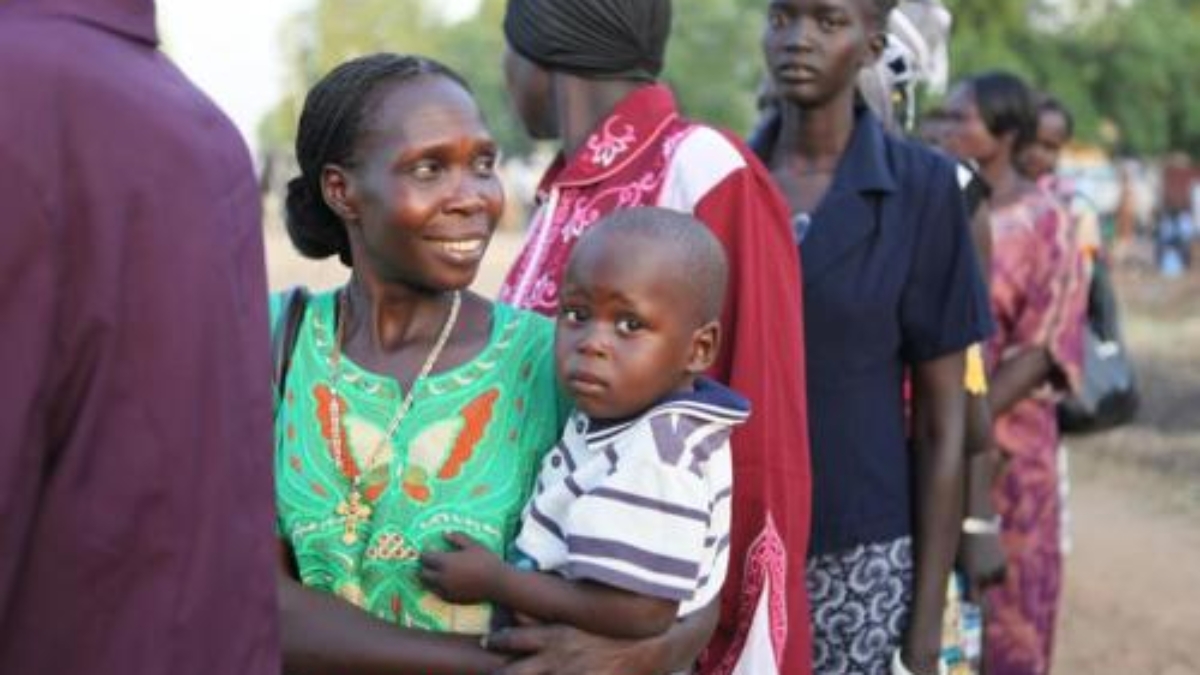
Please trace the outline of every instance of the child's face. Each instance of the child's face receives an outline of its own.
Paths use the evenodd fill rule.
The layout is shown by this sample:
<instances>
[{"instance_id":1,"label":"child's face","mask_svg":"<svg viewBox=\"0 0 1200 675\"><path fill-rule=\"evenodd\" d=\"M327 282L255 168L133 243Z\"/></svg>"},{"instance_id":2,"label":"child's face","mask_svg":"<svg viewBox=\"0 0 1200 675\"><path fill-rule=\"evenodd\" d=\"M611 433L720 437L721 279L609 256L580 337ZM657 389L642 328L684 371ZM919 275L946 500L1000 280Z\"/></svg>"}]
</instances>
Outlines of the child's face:
<instances>
[{"instance_id":1,"label":"child's face","mask_svg":"<svg viewBox=\"0 0 1200 675\"><path fill-rule=\"evenodd\" d=\"M629 242L622 248L615 237L577 252L568 268L560 294L560 308L556 329L556 360L559 378L581 411L594 418L611 419L637 415L668 393L689 389L695 375L709 366L716 353L716 322L701 325L697 320L696 301L683 281L684 274L657 263L653 254L638 249L639 242Z\"/></svg>"}]
</instances>

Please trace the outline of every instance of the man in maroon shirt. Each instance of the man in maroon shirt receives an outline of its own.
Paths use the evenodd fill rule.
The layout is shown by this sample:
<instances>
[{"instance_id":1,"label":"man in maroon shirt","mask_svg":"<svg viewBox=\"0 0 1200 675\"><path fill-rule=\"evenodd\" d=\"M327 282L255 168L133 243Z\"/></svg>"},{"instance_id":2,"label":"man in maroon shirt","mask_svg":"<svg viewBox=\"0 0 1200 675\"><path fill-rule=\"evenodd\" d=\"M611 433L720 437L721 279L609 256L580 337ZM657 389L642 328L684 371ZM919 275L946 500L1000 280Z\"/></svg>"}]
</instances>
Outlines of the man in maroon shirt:
<instances>
[{"instance_id":1,"label":"man in maroon shirt","mask_svg":"<svg viewBox=\"0 0 1200 675\"><path fill-rule=\"evenodd\" d=\"M0 123L0 374L5 388L0 404L0 673L87 673L91 675L262 675L278 673L271 476L271 399L266 297L258 195L247 150L226 118L157 49L153 0L9 0L0 3Z\"/></svg>"}]
</instances>

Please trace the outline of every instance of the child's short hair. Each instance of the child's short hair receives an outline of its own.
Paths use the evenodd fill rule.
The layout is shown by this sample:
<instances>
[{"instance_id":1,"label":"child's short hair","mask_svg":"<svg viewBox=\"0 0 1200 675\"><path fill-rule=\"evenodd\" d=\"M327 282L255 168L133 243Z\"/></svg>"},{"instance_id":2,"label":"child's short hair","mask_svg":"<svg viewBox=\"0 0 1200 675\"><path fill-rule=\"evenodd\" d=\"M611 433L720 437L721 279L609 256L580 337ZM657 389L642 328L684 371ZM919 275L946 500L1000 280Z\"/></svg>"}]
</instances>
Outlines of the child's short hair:
<instances>
[{"instance_id":1,"label":"child's short hair","mask_svg":"<svg viewBox=\"0 0 1200 675\"><path fill-rule=\"evenodd\" d=\"M616 210L595 223L576 244L575 252L618 239L622 242L621 255L644 256L646 265L651 265L664 275L670 275L674 282L689 285L698 324L719 319L724 303L728 273L726 257L722 246L704 223L683 212L655 207L637 207Z\"/></svg>"}]
</instances>

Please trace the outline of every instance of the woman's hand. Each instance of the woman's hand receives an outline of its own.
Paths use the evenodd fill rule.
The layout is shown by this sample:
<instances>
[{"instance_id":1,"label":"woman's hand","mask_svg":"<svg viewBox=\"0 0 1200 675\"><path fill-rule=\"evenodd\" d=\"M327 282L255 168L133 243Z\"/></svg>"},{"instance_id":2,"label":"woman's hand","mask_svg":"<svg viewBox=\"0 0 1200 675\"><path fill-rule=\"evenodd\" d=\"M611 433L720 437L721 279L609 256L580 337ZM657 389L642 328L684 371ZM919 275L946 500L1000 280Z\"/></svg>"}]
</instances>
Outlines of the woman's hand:
<instances>
[{"instance_id":1,"label":"woman's hand","mask_svg":"<svg viewBox=\"0 0 1200 675\"><path fill-rule=\"evenodd\" d=\"M423 584L444 601L457 604L475 604L494 600L497 595L496 585L501 582L506 566L500 558L467 535L459 532L446 533L445 539L452 549L445 552L425 552L420 555L421 568L419 578Z\"/></svg>"},{"instance_id":2,"label":"woman's hand","mask_svg":"<svg viewBox=\"0 0 1200 675\"><path fill-rule=\"evenodd\" d=\"M966 595L969 601L978 602L983 590L987 587L1003 581L1006 563L1000 535L999 522L990 498L992 486L1003 473L1006 460L1004 454L989 440L989 449L972 457L969 464L967 511L957 555L958 565L966 577L967 584Z\"/></svg>"},{"instance_id":3,"label":"woman's hand","mask_svg":"<svg viewBox=\"0 0 1200 675\"><path fill-rule=\"evenodd\" d=\"M575 675L582 672L591 675L651 675L690 670L712 635L720 617L720 602L718 597L702 609L679 620L665 633L656 637L638 640L604 638L560 624L512 628L489 635L484 644L488 649L516 659L500 671L500 675Z\"/></svg>"},{"instance_id":4,"label":"woman's hand","mask_svg":"<svg viewBox=\"0 0 1200 675\"><path fill-rule=\"evenodd\" d=\"M544 625L512 628L495 633L487 637L485 646L490 650L516 657L515 661L499 671L496 675L569 675L580 673L591 675L657 675L663 671L664 653L660 638L641 640L621 640L595 636L565 625Z\"/></svg>"}]
</instances>

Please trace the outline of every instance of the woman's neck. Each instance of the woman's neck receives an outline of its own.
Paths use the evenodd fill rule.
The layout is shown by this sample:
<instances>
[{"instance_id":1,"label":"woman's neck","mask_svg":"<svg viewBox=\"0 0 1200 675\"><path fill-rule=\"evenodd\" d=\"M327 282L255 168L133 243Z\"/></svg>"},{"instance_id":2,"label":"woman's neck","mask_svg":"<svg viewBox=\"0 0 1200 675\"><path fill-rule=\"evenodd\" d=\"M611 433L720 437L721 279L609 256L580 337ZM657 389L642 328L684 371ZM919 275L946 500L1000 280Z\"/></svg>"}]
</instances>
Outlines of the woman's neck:
<instances>
[{"instance_id":1,"label":"woman's neck","mask_svg":"<svg viewBox=\"0 0 1200 675\"><path fill-rule=\"evenodd\" d=\"M1023 194L1030 184L1017 170L1008 154L1001 153L980 163L980 171L991 190L990 200L993 207L1004 206L1014 201Z\"/></svg>"},{"instance_id":2,"label":"woman's neck","mask_svg":"<svg viewBox=\"0 0 1200 675\"><path fill-rule=\"evenodd\" d=\"M571 158L587 139L618 104L634 91L642 87L645 83L626 80L591 80L561 73L555 73L555 102L564 157Z\"/></svg>"},{"instance_id":3,"label":"woman's neck","mask_svg":"<svg viewBox=\"0 0 1200 675\"><path fill-rule=\"evenodd\" d=\"M832 173L848 145L855 124L853 98L842 98L817 108L804 108L786 101L782 104L780 134L772 155L772 165L802 174L807 173Z\"/></svg>"},{"instance_id":4,"label":"woman's neck","mask_svg":"<svg viewBox=\"0 0 1200 675\"><path fill-rule=\"evenodd\" d=\"M418 289L368 278L355 271L343 291L347 295L342 306L348 316L339 317L339 321L347 321L344 334L346 343L356 342L362 347L381 354L394 353L409 344L434 340L440 331L454 292L438 292Z\"/></svg>"}]
</instances>

